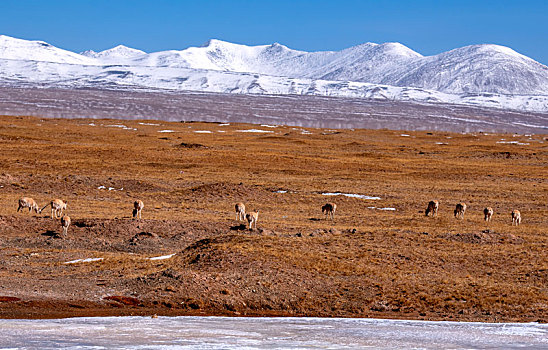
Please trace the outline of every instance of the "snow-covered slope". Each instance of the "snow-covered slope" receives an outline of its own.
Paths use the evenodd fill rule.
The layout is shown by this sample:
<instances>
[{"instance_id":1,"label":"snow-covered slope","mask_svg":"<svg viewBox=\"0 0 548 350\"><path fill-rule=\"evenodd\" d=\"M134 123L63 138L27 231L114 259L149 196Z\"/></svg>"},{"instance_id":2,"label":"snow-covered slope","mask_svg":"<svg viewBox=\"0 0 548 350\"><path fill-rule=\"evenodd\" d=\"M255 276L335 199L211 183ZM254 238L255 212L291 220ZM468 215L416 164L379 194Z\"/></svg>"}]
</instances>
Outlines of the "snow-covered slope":
<instances>
[{"instance_id":1,"label":"snow-covered slope","mask_svg":"<svg viewBox=\"0 0 548 350\"><path fill-rule=\"evenodd\" d=\"M40 61L60 63L77 64L87 65L92 64L97 64L96 60L66 50L60 49L42 41L32 41L14 38L0 34L0 59L21 60Z\"/></svg>"},{"instance_id":2,"label":"snow-covered slope","mask_svg":"<svg viewBox=\"0 0 548 350\"><path fill-rule=\"evenodd\" d=\"M37 84L50 86L112 88L152 88L236 93L289 94L304 94L408 100L424 102L444 102L548 112L548 67L541 64L506 47L494 45L477 45L460 48L432 56L423 56L399 43L367 43L339 51L311 52L292 50L280 44L249 46L213 40L200 47L148 53L121 45L101 52L88 51L78 54L57 48L40 41L29 41L0 35L0 84L6 85Z\"/></svg>"},{"instance_id":3,"label":"snow-covered slope","mask_svg":"<svg viewBox=\"0 0 548 350\"><path fill-rule=\"evenodd\" d=\"M530 95L537 94L548 95L548 67L537 62L506 47L495 45L474 45L456 49L437 55L423 58L392 72L387 72L383 80L375 82L393 85L417 87L451 93L493 93L515 95Z\"/></svg>"}]
</instances>

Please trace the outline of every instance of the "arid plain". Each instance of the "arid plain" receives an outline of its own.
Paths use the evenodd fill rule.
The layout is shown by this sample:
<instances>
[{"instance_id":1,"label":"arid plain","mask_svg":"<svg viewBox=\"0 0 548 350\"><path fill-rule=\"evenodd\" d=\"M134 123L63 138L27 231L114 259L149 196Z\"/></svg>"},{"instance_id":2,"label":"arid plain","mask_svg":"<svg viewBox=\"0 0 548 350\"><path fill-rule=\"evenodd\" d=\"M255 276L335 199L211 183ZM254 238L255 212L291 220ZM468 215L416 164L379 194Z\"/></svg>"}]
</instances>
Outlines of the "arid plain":
<instances>
[{"instance_id":1,"label":"arid plain","mask_svg":"<svg viewBox=\"0 0 548 350\"><path fill-rule=\"evenodd\" d=\"M381 130L296 128L287 126L97 119L48 119L2 116L0 125L0 318L30 318L106 315L266 315L356 317L489 321L548 321L548 136L530 135ZM54 198L66 199L72 223L66 236L61 236L60 221L49 218L48 208L40 214L16 213L18 198L32 196L41 207ZM241 201L250 209L259 209L258 230L249 230L235 219L234 204ZM338 204L334 221L324 219L320 207L328 201ZM425 217L424 210L432 198L441 201L438 218ZM145 201L142 220L131 219L134 199ZM459 201L468 205L464 220L454 219L452 210ZM520 209L523 220L521 226L511 226L510 210ZM489 206L495 210L492 222L483 221L483 208ZM348 193L381 198L367 199L322 193ZM86 263L74 260L96 258Z\"/></svg>"}]
</instances>

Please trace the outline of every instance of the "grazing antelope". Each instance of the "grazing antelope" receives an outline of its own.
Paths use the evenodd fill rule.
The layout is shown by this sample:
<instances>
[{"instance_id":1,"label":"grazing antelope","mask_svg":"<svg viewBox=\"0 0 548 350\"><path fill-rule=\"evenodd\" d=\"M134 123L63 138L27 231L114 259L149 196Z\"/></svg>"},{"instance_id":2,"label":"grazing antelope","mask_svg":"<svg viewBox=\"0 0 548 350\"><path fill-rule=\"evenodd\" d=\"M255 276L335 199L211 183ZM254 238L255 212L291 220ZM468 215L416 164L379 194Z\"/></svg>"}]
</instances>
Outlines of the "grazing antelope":
<instances>
[{"instance_id":1,"label":"grazing antelope","mask_svg":"<svg viewBox=\"0 0 548 350\"><path fill-rule=\"evenodd\" d=\"M141 212L144 207L144 205L143 201L139 200L136 200L134 203L133 216L133 218L139 217L140 220L141 218Z\"/></svg>"},{"instance_id":2,"label":"grazing antelope","mask_svg":"<svg viewBox=\"0 0 548 350\"><path fill-rule=\"evenodd\" d=\"M336 210L337 207L335 203L326 203L326 204L322 206L322 215L324 212L326 216L326 220L329 217L331 217L332 221L334 218L334 214Z\"/></svg>"},{"instance_id":3,"label":"grazing antelope","mask_svg":"<svg viewBox=\"0 0 548 350\"><path fill-rule=\"evenodd\" d=\"M493 219L492 218L494 212L492 208L491 207L487 207L483 210L484 216L484 220L488 222L489 222Z\"/></svg>"},{"instance_id":4,"label":"grazing antelope","mask_svg":"<svg viewBox=\"0 0 548 350\"><path fill-rule=\"evenodd\" d=\"M457 219L458 218L464 219L464 215L467 207L465 203L458 203L454 211L454 215Z\"/></svg>"},{"instance_id":5,"label":"grazing antelope","mask_svg":"<svg viewBox=\"0 0 548 350\"><path fill-rule=\"evenodd\" d=\"M71 223L71 220L69 216L67 215L63 215L61 219L61 223L63 230L63 235L67 235L68 229Z\"/></svg>"},{"instance_id":6,"label":"grazing antelope","mask_svg":"<svg viewBox=\"0 0 548 350\"><path fill-rule=\"evenodd\" d=\"M37 214L40 214L42 210L40 210L35 200L29 197L23 197L19 199L18 204L17 212L24 208L28 208L30 213L33 209Z\"/></svg>"},{"instance_id":7,"label":"grazing antelope","mask_svg":"<svg viewBox=\"0 0 548 350\"><path fill-rule=\"evenodd\" d=\"M521 215L519 210L515 209L514 209L511 214L512 218L512 225L520 225L521 221Z\"/></svg>"},{"instance_id":8,"label":"grazing antelope","mask_svg":"<svg viewBox=\"0 0 548 350\"><path fill-rule=\"evenodd\" d=\"M252 229L252 225L254 224L256 230L257 227L256 226L258 220L259 210L255 211L253 211L246 214L246 220L248 221L249 225L249 229Z\"/></svg>"},{"instance_id":9,"label":"grazing antelope","mask_svg":"<svg viewBox=\"0 0 548 350\"><path fill-rule=\"evenodd\" d=\"M439 205L439 201L437 200L433 200L428 203L428 206L425 212L425 216L429 216L430 213L432 213L432 217L433 217L437 216Z\"/></svg>"},{"instance_id":10,"label":"grazing antelope","mask_svg":"<svg viewBox=\"0 0 548 350\"><path fill-rule=\"evenodd\" d=\"M47 206L51 206L51 218L60 218L63 212L63 210L66 210L67 206L67 201L64 201L60 199L54 199L49 203L44 206L40 211L40 212L44 210Z\"/></svg>"},{"instance_id":11,"label":"grazing antelope","mask_svg":"<svg viewBox=\"0 0 548 350\"><path fill-rule=\"evenodd\" d=\"M245 220L246 216L245 210L245 206L243 203L239 202L240 203L235 204L236 218L236 220L240 221L241 220Z\"/></svg>"}]
</instances>

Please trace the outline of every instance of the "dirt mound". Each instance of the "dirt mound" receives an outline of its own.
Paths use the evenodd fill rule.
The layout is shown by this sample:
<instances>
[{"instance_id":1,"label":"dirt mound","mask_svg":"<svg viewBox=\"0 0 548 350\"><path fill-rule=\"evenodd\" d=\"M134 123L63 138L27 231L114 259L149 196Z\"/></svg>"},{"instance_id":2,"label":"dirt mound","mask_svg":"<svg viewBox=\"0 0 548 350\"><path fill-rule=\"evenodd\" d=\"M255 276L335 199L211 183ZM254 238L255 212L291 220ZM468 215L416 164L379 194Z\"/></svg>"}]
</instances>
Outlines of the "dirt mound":
<instances>
[{"instance_id":1,"label":"dirt mound","mask_svg":"<svg viewBox=\"0 0 548 350\"><path fill-rule=\"evenodd\" d=\"M469 157L479 159L502 159L539 160L546 158L546 152L521 152L499 151L480 151L478 152L472 152L468 155L463 155L463 157Z\"/></svg>"},{"instance_id":2,"label":"dirt mound","mask_svg":"<svg viewBox=\"0 0 548 350\"><path fill-rule=\"evenodd\" d=\"M484 230L479 232L459 233L454 234L452 233L447 233L442 235L441 237L448 240L466 243L479 244L490 244L513 243L522 243L524 240L512 234L506 233L501 233L495 232L491 230Z\"/></svg>"},{"instance_id":3,"label":"dirt mound","mask_svg":"<svg viewBox=\"0 0 548 350\"><path fill-rule=\"evenodd\" d=\"M186 149L205 149L210 148L206 146L198 143L187 143L183 142L181 143L176 145L176 147Z\"/></svg>"},{"instance_id":4,"label":"dirt mound","mask_svg":"<svg viewBox=\"0 0 548 350\"><path fill-rule=\"evenodd\" d=\"M219 237L202 239L193 243L180 252L177 257L181 262L183 264L187 266L193 265L201 269L206 268L212 268L216 269L225 267L228 265L234 265L237 261L240 265L244 259L240 254L233 250L224 248L229 245L237 245L248 240L247 238L237 235L228 235Z\"/></svg>"},{"instance_id":5,"label":"dirt mound","mask_svg":"<svg viewBox=\"0 0 548 350\"><path fill-rule=\"evenodd\" d=\"M17 177L11 175L6 173L2 173L1 175L0 173L0 185L4 185L3 186L9 185L18 181Z\"/></svg>"},{"instance_id":6,"label":"dirt mound","mask_svg":"<svg viewBox=\"0 0 548 350\"><path fill-rule=\"evenodd\" d=\"M125 305L135 306L141 304L141 303L138 298L123 296L108 296L103 298L105 300L109 300L117 302L122 304Z\"/></svg>"},{"instance_id":7,"label":"dirt mound","mask_svg":"<svg viewBox=\"0 0 548 350\"><path fill-rule=\"evenodd\" d=\"M230 228L216 223L183 222L172 220L142 220L120 219L74 219L67 235L61 236L62 230L59 221L45 216L30 216L22 214L20 215L0 216L0 243L4 246L18 246L26 248L69 249L81 249L108 252L153 253L169 252L183 249L200 237L224 234Z\"/></svg>"}]
</instances>

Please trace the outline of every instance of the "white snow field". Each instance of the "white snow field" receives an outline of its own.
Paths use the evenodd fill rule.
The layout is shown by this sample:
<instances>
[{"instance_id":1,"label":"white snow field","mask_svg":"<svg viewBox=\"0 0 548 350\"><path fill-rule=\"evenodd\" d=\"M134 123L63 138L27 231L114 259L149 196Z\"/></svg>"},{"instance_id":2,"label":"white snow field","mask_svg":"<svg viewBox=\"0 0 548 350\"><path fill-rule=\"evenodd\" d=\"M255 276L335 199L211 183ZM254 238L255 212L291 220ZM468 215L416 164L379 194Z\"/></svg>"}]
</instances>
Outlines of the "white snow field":
<instances>
[{"instance_id":1,"label":"white snow field","mask_svg":"<svg viewBox=\"0 0 548 350\"><path fill-rule=\"evenodd\" d=\"M108 348L139 349L362 349L367 348L380 349L548 349L548 325L544 324L440 322L369 319L284 318L178 317L98 317L45 320L0 320L0 349L24 348L29 349L104 349Z\"/></svg>"},{"instance_id":2,"label":"white snow field","mask_svg":"<svg viewBox=\"0 0 548 350\"><path fill-rule=\"evenodd\" d=\"M23 85L75 88L142 89L160 89L244 94L299 95L312 95L420 102L425 103L448 103L527 111L548 112L548 67L506 47L495 45L476 45L459 48L433 56L423 56L399 43L366 43L339 51L311 52L293 50L277 43L271 45L247 46L212 39L201 47L192 47L182 50L172 50L150 53L120 45L114 48L99 52L90 50L79 54L58 48L42 41L30 41L0 35L0 85L18 87Z\"/></svg>"}]
</instances>

